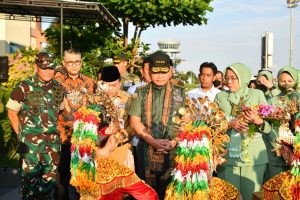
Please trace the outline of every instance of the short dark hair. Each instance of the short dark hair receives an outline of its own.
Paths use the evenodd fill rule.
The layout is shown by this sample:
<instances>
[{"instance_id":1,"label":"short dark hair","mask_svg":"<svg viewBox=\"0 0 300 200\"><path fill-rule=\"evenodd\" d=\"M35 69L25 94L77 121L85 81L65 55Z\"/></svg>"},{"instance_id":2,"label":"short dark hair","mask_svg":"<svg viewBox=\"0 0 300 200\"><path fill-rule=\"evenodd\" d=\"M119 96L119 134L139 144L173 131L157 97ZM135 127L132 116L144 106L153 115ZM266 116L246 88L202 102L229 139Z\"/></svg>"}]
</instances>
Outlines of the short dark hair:
<instances>
[{"instance_id":1,"label":"short dark hair","mask_svg":"<svg viewBox=\"0 0 300 200\"><path fill-rule=\"evenodd\" d=\"M79 49L71 48L64 51L64 56L67 54L73 54L82 56L81 53L81 51Z\"/></svg>"},{"instance_id":2,"label":"short dark hair","mask_svg":"<svg viewBox=\"0 0 300 200\"><path fill-rule=\"evenodd\" d=\"M223 78L223 72L218 70L216 73L217 74L221 74Z\"/></svg>"},{"instance_id":3,"label":"short dark hair","mask_svg":"<svg viewBox=\"0 0 300 200\"><path fill-rule=\"evenodd\" d=\"M205 62L201 64L199 69L200 75L203 68L208 68L212 69L214 75L216 75L217 71L218 71L216 65L212 62Z\"/></svg>"},{"instance_id":4,"label":"short dark hair","mask_svg":"<svg viewBox=\"0 0 300 200\"><path fill-rule=\"evenodd\" d=\"M150 59L149 57L144 57L143 60L142 68L144 68L144 66L147 62L149 65Z\"/></svg>"}]
</instances>

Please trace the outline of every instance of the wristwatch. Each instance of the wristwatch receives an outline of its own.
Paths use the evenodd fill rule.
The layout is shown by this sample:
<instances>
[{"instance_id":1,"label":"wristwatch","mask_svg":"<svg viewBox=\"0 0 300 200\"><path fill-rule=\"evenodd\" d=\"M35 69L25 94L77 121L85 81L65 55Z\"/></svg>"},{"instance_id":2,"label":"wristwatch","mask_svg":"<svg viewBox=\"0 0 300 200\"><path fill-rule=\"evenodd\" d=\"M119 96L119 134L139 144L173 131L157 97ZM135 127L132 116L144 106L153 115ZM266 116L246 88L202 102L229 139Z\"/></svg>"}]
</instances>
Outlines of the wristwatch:
<instances>
[{"instance_id":1,"label":"wristwatch","mask_svg":"<svg viewBox=\"0 0 300 200\"><path fill-rule=\"evenodd\" d=\"M265 126L265 121L263 119L263 122L260 126L259 124L259 129L262 130L264 130Z\"/></svg>"},{"instance_id":2,"label":"wristwatch","mask_svg":"<svg viewBox=\"0 0 300 200\"><path fill-rule=\"evenodd\" d=\"M273 85L270 89L271 92L273 90L277 88Z\"/></svg>"}]
</instances>

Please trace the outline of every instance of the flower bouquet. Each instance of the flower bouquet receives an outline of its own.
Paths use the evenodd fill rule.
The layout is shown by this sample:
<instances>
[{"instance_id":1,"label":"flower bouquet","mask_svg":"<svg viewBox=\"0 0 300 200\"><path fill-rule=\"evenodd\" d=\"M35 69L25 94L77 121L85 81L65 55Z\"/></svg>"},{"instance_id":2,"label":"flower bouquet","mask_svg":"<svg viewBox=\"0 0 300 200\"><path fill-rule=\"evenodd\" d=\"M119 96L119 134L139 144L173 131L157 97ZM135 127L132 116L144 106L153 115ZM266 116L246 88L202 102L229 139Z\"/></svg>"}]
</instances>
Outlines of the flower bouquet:
<instances>
[{"instance_id":1,"label":"flower bouquet","mask_svg":"<svg viewBox=\"0 0 300 200\"><path fill-rule=\"evenodd\" d=\"M249 110L255 111L256 115L261 118L270 123L275 128L279 130L279 134L278 141L289 141L289 138L293 135L289 128L289 121L291 120L291 116L295 111L295 104L291 101L285 109L281 107L272 105L259 105L248 107L244 104L240 106L240 110L235 109L235 116L242 116L241 121L245 120L243 117L245 112ZM235 148L240 149L240 153L235 157L239 157L246 162L250 161L249 160L249 153L246 149L255 135L256 132L258 132L260 127L255 124L252 123L248 124L248 128L247 132L242 134L236 133L242 138L240 142L239 148ZM275 149L278 156L280 156L280 149L281 145L277 145ZM236 142L237 146L239 142ZM235 140L231 139L233 141ZM230 145L233 146L235 145Z\"/></svg>"}]
</instances>

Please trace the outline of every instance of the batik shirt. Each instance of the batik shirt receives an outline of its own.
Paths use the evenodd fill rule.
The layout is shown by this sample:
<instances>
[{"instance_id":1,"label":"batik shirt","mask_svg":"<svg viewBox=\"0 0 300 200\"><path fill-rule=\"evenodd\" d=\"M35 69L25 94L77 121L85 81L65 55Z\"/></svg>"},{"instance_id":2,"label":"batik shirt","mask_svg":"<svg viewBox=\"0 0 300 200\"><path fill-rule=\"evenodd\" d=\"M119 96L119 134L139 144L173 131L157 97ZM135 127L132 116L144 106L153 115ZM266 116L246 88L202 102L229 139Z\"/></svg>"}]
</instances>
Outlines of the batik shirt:
<instances>
[{"instance_id":1,"label":"batik shirt","mask_svg":"<svg viewBox=\"0 0 300 200\"><path fill-rule=\"evenodd\" d=\"M55 79L61 83L62 83L63 87L63 91L65 98L64 105L65 103L64 108L62 112L59 116L58 122L59 124L59 130L61 134L61 138L62 142L64 142L69 141L71 137L74 117L73 117L75 112L81 107L84 99L88 94L92 94L94 89L94 83L93 79L81 74L79 74L77 78L74 79L66 74L59 74ZM67 109L69 108L70 110Z\"/></svg>"}]
</instances>

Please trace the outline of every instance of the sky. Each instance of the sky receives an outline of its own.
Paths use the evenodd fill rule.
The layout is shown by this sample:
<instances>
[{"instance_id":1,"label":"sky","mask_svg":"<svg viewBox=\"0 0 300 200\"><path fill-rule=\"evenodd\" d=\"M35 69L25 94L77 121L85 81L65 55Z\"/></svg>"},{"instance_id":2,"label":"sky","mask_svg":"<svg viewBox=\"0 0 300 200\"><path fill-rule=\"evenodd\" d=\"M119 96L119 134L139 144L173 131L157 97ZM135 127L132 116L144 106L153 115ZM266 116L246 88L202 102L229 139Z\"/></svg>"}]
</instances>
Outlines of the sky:
<instances>
[{"instance_id":1,"label":"sky","mask_svg":"<svg viewBox=\"0 0 300 200\"><path fill-rule=\"evenodd\" d=\"M142 42L151 44L150 48L153 51L159 50L158 41L173 40L180 42L180 51L179 58L184 60L177 68L178 71L192 71L197 74L200 64L204 62L213 62L217 65L218 69L222 71L229 65L236 62L240 62L245 64L252 69L253 76L260 68L261 58L261 36L267 32L273 33L274 40L273 61L273 67L270 69L275 76L280 68L289 64L290 38L290 9L287 8L286 0L214 0L210 5L215 9L211 14L209 11L207 15L208 21L207 25L199 26L193 26L161 27L150 28L143 32L141 38ZM294 65L300 70L300 6L294 9Z\"/></svg>"}]
</instances>

